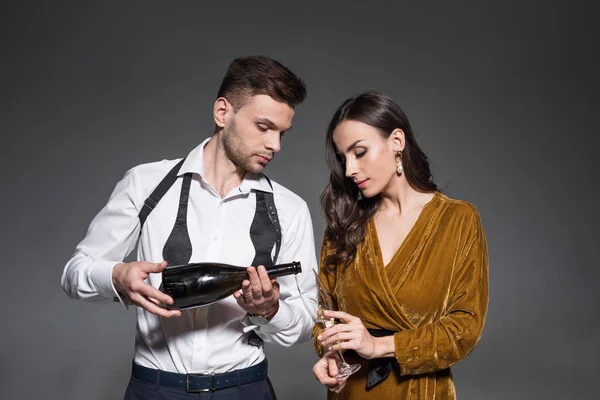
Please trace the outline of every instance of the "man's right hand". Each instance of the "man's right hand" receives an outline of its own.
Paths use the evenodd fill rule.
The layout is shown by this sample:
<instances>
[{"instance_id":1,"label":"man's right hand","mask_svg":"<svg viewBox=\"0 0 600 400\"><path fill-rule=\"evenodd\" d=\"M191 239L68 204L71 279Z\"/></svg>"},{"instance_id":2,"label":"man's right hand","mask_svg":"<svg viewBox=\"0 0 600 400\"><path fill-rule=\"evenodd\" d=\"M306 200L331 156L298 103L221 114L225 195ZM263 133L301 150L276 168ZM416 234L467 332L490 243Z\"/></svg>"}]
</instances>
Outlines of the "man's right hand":
<instances>
[{"instance_id":1,"label":"man's right hand","mask_svg":"<svg viewBox=\"0 0 600 400\"><path fill-rule=\"evenodd\" d=\"M166 268L167 264L164 260L162 263L153 263L141 261L126 263L120 263L115 266L112 271L112 279L116 290L121 294L125 296L127 300L151 313L167 318L181 315L181 311L177 310L169 310L158 305L161 304L172 304L173 301L171 297L150 285L145 282L150 273L160 273Z\"/></svg>"}]
</instances>

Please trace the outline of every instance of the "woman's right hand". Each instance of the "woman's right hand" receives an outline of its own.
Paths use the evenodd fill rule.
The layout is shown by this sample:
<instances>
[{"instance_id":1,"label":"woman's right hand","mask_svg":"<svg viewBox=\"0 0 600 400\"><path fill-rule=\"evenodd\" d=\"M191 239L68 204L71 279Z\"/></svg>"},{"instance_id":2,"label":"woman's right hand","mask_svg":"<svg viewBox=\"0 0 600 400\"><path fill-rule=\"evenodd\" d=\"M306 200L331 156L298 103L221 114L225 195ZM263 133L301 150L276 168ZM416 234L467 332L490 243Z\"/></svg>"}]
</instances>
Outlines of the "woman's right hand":
<instances>
[{"instance_id":1,"label":"woman's right hand","mask_svg":"<svg viewBox=\"0 0 600 400\"><path fill-rule=\"evenodd\" d=\"M338 372L337 362L338 362L337 356L333 352L328 352L314 365L313 372L318 380L331 391L338 393L346 386L346 379L340 380L336 379Z\"/></svg>"}]
</instances>

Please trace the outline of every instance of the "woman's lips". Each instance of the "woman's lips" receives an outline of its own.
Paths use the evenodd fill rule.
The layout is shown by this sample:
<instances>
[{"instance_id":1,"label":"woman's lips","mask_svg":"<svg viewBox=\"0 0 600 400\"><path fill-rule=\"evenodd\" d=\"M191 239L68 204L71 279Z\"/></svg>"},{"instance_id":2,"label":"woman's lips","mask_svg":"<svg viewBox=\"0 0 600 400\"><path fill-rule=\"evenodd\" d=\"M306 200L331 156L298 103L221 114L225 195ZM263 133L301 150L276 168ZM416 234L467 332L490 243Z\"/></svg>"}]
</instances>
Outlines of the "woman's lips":
<instances>
[{"instance_id":1,"label":"woman's lips","mask_svg":"<svg viewBox=\"0 0 600 400\"><path fill-rule=\"evenodd\" d=\"M364 179L366 180L358 181L356 183L360 189L362 189L366 186L368 179Z\"/></svg>"}]
</instances>

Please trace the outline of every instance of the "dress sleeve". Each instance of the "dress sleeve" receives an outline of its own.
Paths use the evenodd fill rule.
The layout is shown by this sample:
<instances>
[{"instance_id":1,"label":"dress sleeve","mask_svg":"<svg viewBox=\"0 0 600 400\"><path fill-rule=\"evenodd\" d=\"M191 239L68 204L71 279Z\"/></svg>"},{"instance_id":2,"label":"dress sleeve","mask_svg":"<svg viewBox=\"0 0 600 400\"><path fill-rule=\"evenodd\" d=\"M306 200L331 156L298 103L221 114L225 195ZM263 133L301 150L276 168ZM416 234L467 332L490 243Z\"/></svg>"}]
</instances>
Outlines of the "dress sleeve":
<instances>
[{"instance_id":1,"label":"dress sleeve","mask_svg":"<svg viewBox=\"0 0 600 400\"><path fill-rule=\"evenodd\" d=\"M466 231L459 236L466 238L460 246L457 260L454 267L448 304L442 317L437 321L423 325L417 328L401 331L394 335L395 354L402 375L420 374L445 369L465 358L474 348L481 337L488 305L488 258L486 240L478 212L474 211L465 224Z\"/></svg>"}]
</instances>

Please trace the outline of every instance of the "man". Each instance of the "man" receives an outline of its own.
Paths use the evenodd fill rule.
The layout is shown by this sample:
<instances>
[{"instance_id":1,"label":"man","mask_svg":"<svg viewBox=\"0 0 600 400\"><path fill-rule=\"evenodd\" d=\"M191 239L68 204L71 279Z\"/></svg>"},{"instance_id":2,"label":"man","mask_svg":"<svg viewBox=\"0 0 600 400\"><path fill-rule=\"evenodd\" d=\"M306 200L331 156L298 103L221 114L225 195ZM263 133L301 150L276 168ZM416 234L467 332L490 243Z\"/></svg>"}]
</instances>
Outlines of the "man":
<instances>
[{"instance_id":1,"label":"man","mask_svg":"<svg viewBox=\"0 0 600 400\"><path fill-rule=\"evenodd\" d=\"M137 306L137 330L132 376L125 395L125 399L198 399L201 392L215 399L275 399L268 376L262 340L288 346L310 338L312 322L301 301L293 275L270 280L263 265L301 261L304 273L298 275L303 294L316 303L316 291L310 269L317 269L311 218L306 203L295 194L264 176L262 171L280 149L282 134L291 128L296 106L307 96L304 83L286 67L267 56L235 58L223 79L213 110L216 131L182 160L168 160L141 165L129 170L115 188L107 204L92 221L87 234L64 269L61 284L70 297L90 301L110 299ZM188 262L217 262L248 267L249 278L234 295L209 306L182 310L170 310L163 306L174 301L158 289L164 267ZM121 262L138 244L138 261L127 263Z\"/></svg>"}]
</instances>

